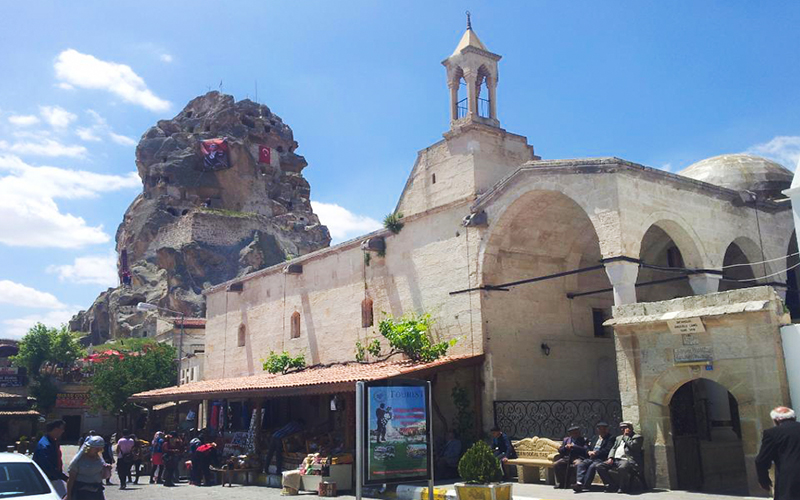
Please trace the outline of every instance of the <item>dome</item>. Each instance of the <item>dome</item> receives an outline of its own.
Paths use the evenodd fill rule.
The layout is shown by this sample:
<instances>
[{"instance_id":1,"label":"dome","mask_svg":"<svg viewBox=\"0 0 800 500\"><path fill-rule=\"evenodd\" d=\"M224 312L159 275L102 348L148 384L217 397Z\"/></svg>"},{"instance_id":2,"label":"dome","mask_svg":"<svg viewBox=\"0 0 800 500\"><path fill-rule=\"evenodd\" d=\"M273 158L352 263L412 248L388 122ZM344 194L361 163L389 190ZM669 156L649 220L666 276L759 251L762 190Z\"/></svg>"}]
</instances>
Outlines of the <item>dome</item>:
<instances>
[{"instance_id":1,"label":"dome","mask_svg":"<svg viewBox=\"0 0 800 500\"><path fill-rule=\"evenodd\" d=\"M754 192L764 198L774 199L783 197L781 191L790 187L793 177L793 173L782 165L762 157L746 154L727 154L705 159L693 164L680 172L679 175L738 191L748 190Z\"/></svg>"}]
</instances>

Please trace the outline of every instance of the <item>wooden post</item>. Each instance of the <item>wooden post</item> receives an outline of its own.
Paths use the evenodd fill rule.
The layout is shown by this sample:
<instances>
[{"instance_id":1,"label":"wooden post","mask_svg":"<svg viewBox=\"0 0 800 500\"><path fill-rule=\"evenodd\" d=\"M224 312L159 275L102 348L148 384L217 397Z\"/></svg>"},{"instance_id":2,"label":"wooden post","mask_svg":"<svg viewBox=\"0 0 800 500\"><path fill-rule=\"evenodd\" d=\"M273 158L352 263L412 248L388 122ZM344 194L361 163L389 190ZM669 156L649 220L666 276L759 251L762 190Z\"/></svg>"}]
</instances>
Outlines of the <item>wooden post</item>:
<instances>
[{"instance_id":1,"label":"wooden post","mask_svg":"<svg viewBox=\"0 0 800 500\"><path fill-rule=\"evenodd\" d=\"M482 392L480 372L481 374L481 365L476 365L473 369L473 381L474 401L474 405L477 417L476 420L476 436L479 440L483 434Z\"/></svg>"},{"instance_id":2,"label":"wooden post","mask_svg":"<svg viewBox=\"0 0 800 500\"><path fill-rule=\"evenodd\" d=\"M345 410L346 414L345 419L345 449L354 449L355 445L356 421L356 401L355 392L347 392L345 395Z\"/></svg>"},{"instance_id":3,"label":"wooden post","mask_svg":"<svg viewBox=\"0 0 800 500\"><path fill-rule=\"evenodd\" d=\"M261 453L261 437L262 423L263 401L262 399L259 399L256 405L256 411L255 416L256 420L255 429L255 433L254 437L255 441L255 447L256 453L259 457Z\"/></svg>"}]
</instances>

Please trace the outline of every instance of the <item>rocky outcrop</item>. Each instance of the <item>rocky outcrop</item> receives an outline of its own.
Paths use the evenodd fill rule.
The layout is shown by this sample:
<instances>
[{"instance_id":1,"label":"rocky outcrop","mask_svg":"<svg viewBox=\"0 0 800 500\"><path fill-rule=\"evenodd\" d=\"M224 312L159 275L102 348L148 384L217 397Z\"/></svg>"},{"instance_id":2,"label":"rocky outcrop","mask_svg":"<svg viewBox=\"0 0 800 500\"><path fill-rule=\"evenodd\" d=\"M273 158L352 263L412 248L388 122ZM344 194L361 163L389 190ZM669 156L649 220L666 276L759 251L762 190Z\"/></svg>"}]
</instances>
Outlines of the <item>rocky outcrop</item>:
<instances>
[{"instance_id":1,"label":"rocky outcrop","mask_svg":"<svg viewBox=\"0 0 800 500\"><path fill-rule=\"evenodd\" d=\"M143 184L143 191L130 205L116 234L119 276L129 279L130 283L102 293L89 310L78 313L69 324L73 330L90 333L89 340L95 344L110 338L153 335L155 326L154 317L135 310L136 303L144 301L185 313L187 317L203 317L205 312L204 289L208 287L329 245L330 237L327 228L321 225L310 204L310 186L301 173L308 163L294 152L298 146L291 129L265 106L246 100L235 102L232 96L211 92L193 100L173 119L160 121L144 134L136 149L136 165ZM208 166L201 150L201 141L226 138L228 164Z\"/></svg>"}]
</instances>

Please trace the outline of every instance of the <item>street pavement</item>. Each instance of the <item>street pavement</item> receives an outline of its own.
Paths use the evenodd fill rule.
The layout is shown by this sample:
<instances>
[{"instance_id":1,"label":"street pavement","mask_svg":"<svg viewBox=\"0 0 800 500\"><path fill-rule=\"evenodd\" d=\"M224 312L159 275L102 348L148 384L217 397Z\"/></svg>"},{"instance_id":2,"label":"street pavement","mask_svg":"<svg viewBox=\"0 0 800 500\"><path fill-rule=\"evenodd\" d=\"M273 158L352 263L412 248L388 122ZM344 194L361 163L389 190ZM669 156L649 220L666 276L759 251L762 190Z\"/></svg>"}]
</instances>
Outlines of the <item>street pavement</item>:
<instances>
[{"instance_id":1,"label":"street pavement","mask_svg":"<svg viewBox=\"0 0 800 500\"><path fill-rule=\"evenodd\" d=\"M115 474L112 480L115 484L106 488L105 495L107 500L194 500L217 499L256 500L288 500L281 495L281 489L258 486L246 486L234 484L231 488L227 486L197 487L183 482L173 487L148 484L148 477L142 477L139 484L132 484L125 490L119 490L118 481ZM730 500L763 499L763 497L751 497L711 495L678 491L653 491L632 496L623 494L609 494L599 491L576 494L570 490L556 490L551 486L536 484L515 484L513 494L515 500L589 500L635 498L639 500ZM62 446L65 468L77 450L77 446ZM303 493L296 500L311 500L317 496L312 493ZM437 484L437 488L453 489L450 483ZM339 495L340 500L355 500L353 495ZM394 494L387 494L384 498L388 500L398 500Z\"/></svg>"}]
</instances>

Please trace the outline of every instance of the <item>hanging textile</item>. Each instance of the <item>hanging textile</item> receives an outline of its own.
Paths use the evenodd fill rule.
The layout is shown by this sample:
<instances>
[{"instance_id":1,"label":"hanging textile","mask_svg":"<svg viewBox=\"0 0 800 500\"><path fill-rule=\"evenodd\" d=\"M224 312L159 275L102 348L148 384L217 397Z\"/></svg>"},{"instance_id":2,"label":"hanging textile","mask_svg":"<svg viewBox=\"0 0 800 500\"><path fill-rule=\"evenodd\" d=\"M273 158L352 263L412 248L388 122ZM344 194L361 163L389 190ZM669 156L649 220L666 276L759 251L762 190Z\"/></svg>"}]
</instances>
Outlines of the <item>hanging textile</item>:
<instances>
[{"instance_id":1,"label":"hanging textile","mask_svg":"<svg viewBox=\"0 0 800 500\"><path fill-rule=\"evenodd\" d=\"M212 170L219 170L229 168L229 149L226 137L219 139L213 139L201 141L200 146L204 161L204 168Z\"/></svg>"},{"instance_id":2,"label":"hanging textile","mask_svg":"<svg viewBox=\"0 0 800 500\"><path fill-rule=\"evenodd\" d=\"M219 404L215 403L212 406L212 410L211 417L210 426L215 429L219 429L219 424L220 408Z\"/></svg>"},{"instance_id":3,"label":"hanging textile","mask_svg":"<svg viewBox=\"0 0 800 500\"><path fill-rule=\"evenodd\" d=\"M246 455L255 455L256 451L256 431L257 423L256 414L257 410L253 409L250 420L250 424L247 436L246 445Z\"/></svg>"},{"instance_id":4,"label":"hanging textile","mask_svg":"<svg viewBox=\"0 0 800 500\"><path fill-rule=\"evenodd\" d=\"M271 150L268 146L264 145L259 145L259 163L264 163L271 164Z\"/></svg>"}]
</instances>

